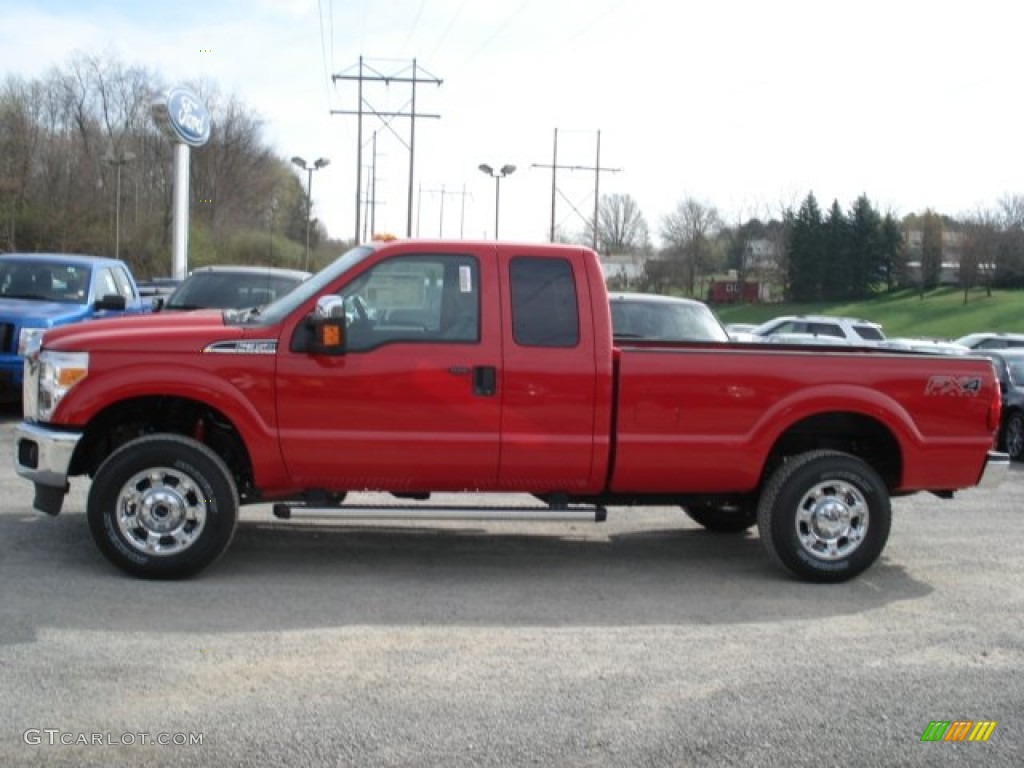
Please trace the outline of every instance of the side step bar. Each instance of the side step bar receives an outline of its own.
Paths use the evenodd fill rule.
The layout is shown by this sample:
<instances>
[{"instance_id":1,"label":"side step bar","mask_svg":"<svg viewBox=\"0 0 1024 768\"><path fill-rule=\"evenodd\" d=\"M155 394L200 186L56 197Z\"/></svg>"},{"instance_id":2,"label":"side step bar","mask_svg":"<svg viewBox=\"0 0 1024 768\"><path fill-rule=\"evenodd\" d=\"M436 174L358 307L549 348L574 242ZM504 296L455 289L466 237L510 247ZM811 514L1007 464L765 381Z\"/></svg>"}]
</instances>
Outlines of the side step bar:
<instances>
[{"instance_id":1,"label":"side step bar","mask_svg":"<svg viewBox=\"0 0 1024 768\"><path fill-rule=\"evenodd\" d=\"M583 509L565 509L516 507L490 507L476 508L425 506L419 507L341 505L337 507L311 507L278 503L273 505L272 511L275 517L286 520L291 518L314 517L330 519L381 520L435 520L500 521L535 521L556 522L579 521L606 522L607 510L601 506Z\"/></svg>"}]
</instances>

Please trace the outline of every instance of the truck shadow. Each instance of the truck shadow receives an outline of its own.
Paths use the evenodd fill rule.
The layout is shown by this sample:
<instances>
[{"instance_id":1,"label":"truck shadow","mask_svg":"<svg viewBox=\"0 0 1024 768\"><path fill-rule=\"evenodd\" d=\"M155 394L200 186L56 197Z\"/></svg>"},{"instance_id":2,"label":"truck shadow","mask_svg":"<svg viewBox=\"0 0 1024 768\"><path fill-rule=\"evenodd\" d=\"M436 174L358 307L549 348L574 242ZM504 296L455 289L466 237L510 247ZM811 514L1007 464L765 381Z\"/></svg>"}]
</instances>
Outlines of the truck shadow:
<instances>
[{"instance_id":1,"label":"truck shadow","mask_svg":"<svg viewBox=\"0 0 1024 768\"><path fill-rule=\"evenodd\" d=\"M765 621L798 621L867 612L896 601L916 599L932 591L884 558L861 577L839 585L811 585L790 578L768 560L756 535L718 536L680 522L680 526L596 534L596 527L547 526L527 534L501 531L501 525L434 529L242 522L227 555L196 578L180 582L154 582L129 578L110 566L93 546L83 514L69 513L52 520L37 514L0 514L0 538L9 549L0 566L6 593L0 613L0 643L30 641L42 627L130 631L205 632L269 631L357 626L571 626L726 625Z\"/></svg>"}]
</instances>

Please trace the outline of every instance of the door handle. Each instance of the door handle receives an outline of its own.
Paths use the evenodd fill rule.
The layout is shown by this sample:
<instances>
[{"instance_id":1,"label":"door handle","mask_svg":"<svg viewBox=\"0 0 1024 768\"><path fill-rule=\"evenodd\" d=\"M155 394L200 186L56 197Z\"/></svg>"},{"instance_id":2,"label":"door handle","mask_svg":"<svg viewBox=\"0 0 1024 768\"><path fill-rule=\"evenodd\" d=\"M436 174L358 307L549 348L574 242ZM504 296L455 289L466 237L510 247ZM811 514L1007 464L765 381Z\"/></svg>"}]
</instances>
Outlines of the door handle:
<instances>
[{"instance_id":1,"label":"door handle","mask_svg":"<svg viewBox=\"0 0 1024 768\"><path fill-rule=\"evenodd\" d=\"M495 395L496 389L496 366L474 366L473 371L473 391L475 395L485 397L490 397Z\"/></svg>"}]
</instances>

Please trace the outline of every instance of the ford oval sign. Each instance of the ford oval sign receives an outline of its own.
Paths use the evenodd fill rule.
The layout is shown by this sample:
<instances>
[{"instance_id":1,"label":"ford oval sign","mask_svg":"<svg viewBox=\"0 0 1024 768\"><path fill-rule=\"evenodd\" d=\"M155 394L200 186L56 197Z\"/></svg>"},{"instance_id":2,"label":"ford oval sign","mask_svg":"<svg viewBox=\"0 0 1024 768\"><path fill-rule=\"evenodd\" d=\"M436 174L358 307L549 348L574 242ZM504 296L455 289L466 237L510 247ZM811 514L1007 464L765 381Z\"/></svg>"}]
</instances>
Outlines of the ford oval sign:
<instances>
[{"instance_id":1,"label":"ford oval sign","mask_svg":"<svg viewBox=\"0 0 1024 768\"><path fill-rule=\"evenodd\" d=\"M166 99L166 119L175 136L189 146L200 147L208 141L211 131L211 121L209 113L196 94L187 88L179 87L169 90Z\"/></svg>"}]
</instances>

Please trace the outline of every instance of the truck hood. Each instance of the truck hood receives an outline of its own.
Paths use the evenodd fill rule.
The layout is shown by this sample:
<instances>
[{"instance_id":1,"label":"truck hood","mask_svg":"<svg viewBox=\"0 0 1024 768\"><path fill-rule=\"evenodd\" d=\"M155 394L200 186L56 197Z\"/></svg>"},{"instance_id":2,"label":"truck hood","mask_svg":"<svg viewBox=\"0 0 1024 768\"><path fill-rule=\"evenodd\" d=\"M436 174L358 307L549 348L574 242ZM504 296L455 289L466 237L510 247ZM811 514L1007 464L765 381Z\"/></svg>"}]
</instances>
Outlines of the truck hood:
<instances>
[{"instance_id":1,"label":"truck hood","mask_svg":"<svg viewBox=\"0 0 1024 768\"><path fill-rule=\"evenodd\" d=\"M59 327L46 332L43 341L43 348L61 351L75 351L129 353L144 353L153 351L195 353L218 341L232 341L245 338L276 338L279 329L254 326L225 326L222 310L200 310L188 312L157 313L102 319Z\"/></svg>"},{"instance_id":2,"label":"truck hood","mask_svg":"<svg viewBox=\"0 0 1024 768\"><path fill-rule=\"evenodd\" d=\"M63 302L52 302L29 299L5 298L0 298L0 322L12 322L22 325L46 326L63 323L72 322L88 315L88 306L83 304L74 304Z\"/></svg>"}]
</instances>

